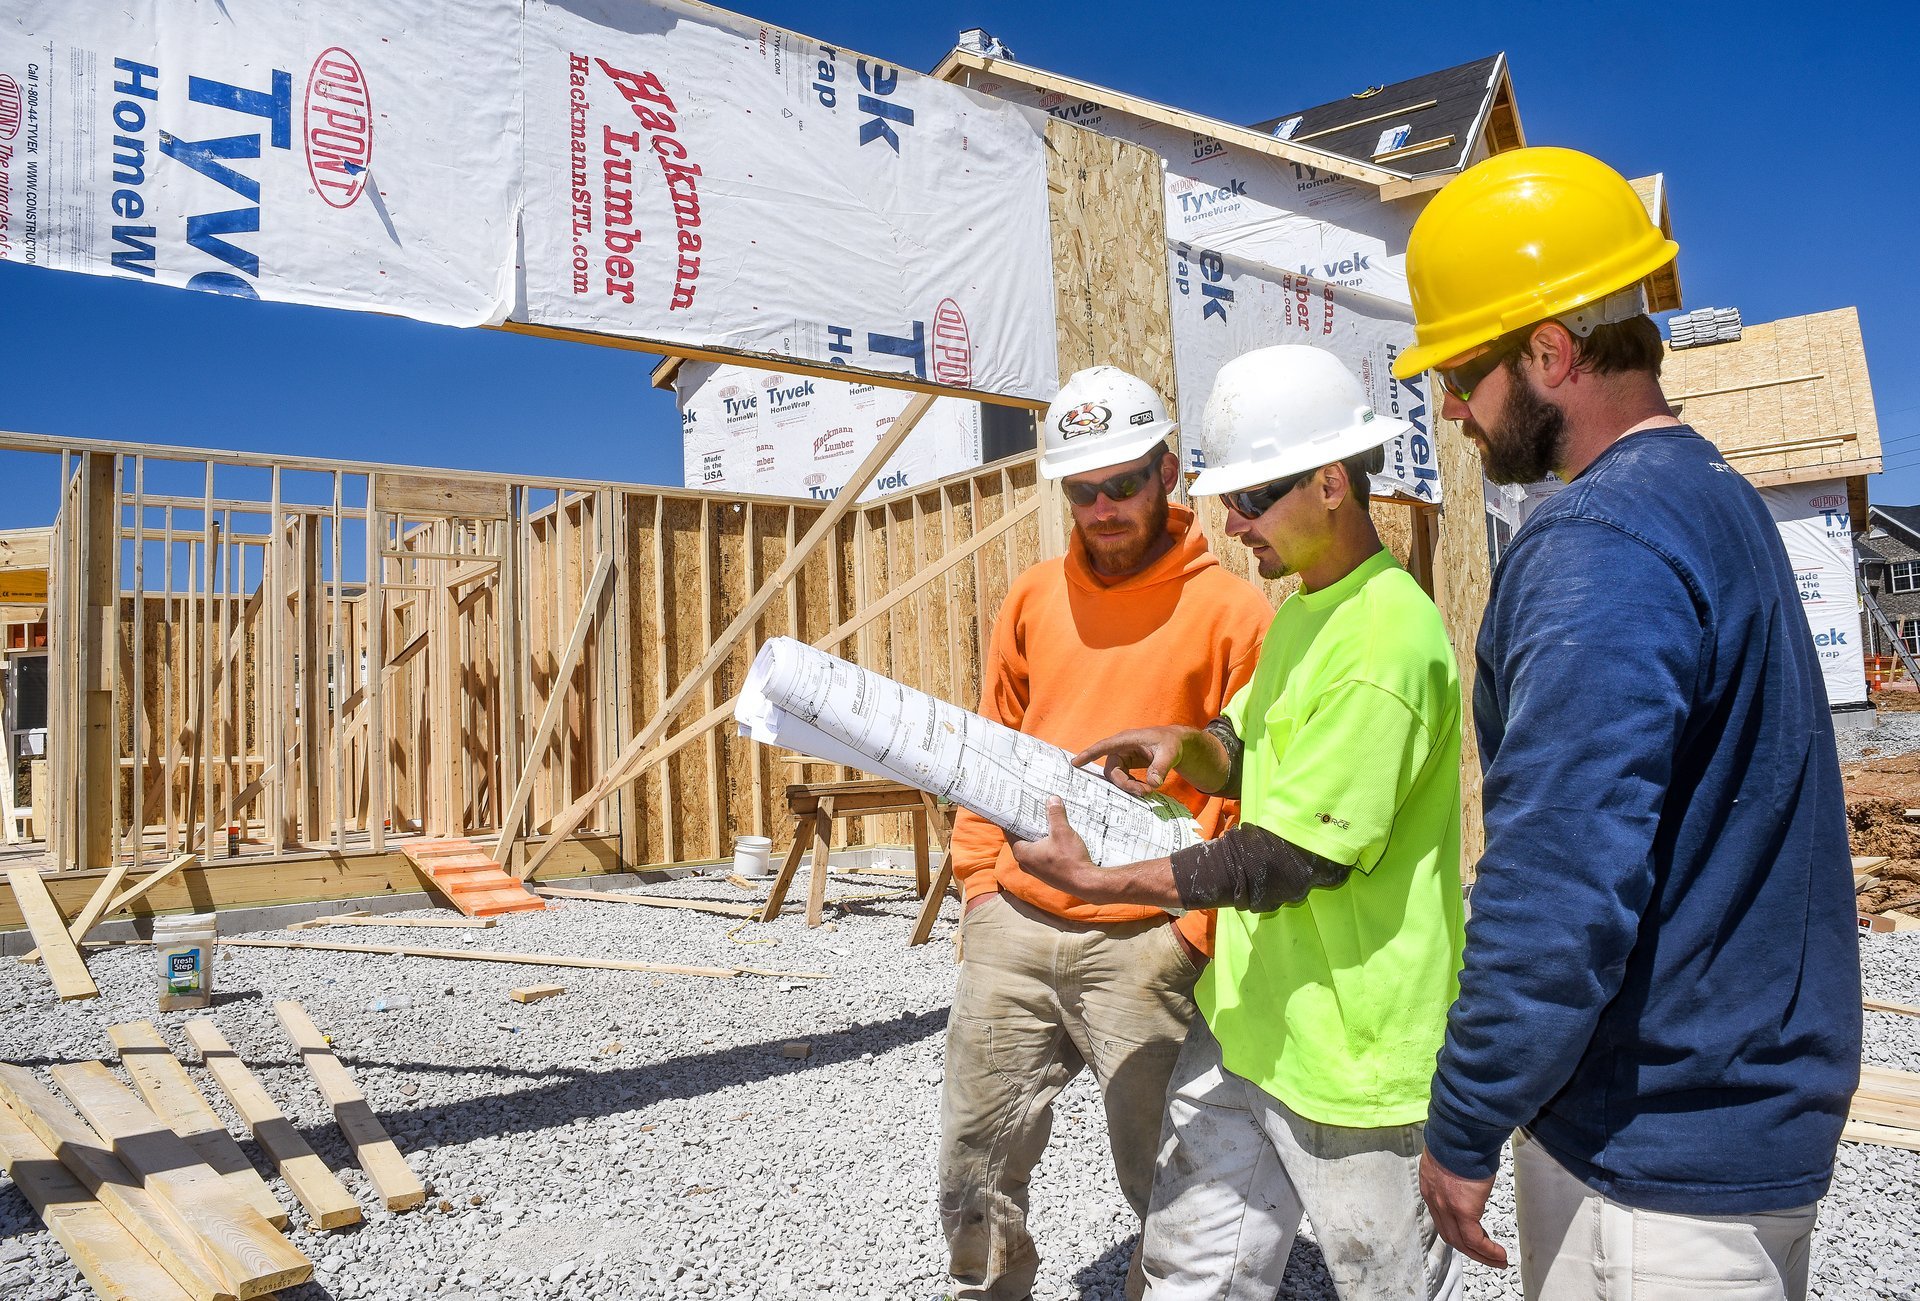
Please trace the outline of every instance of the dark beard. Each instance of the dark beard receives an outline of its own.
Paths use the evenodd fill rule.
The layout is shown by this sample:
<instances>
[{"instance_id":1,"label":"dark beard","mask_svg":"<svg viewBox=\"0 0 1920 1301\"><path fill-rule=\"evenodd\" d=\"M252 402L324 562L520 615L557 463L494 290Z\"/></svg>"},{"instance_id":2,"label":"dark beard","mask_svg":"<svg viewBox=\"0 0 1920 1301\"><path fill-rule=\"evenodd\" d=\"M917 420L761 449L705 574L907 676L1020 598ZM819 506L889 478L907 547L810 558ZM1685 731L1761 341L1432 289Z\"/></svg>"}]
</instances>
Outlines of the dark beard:
<instances>
[{"instance_id":1,"label":"dark beard","mask_svg":"<svg viewBox=\"0 0 1920 1301\"><path fill-rule=\"evenodd\" d=\"M1563 410L1532 392L1519 370L1517 357L1506 362L1510 382L1509 393L1493 429L1486 428L1469 421L1467 426L1484 442L1481 450L1483 473L1494 484L1528 484L1546 479L1563 459L1565 419Z\"/></svg>"},{"instance_id":2,"label":"dark beard","mask_svg":"<svg viewBox=\"0 0 1920 1301\"><path fill-rule=\"evenodd\" d=\"M1171 509L1164 488L1157 480L1141 491L1153 493L1153 503L1142 530L1138 533L1113 542L1105 542L1083 533L1081 539L1096 572L1107 577L1127 577L1141 569L1149 552L1166 533Z\"/></svg>"}]
</instances>

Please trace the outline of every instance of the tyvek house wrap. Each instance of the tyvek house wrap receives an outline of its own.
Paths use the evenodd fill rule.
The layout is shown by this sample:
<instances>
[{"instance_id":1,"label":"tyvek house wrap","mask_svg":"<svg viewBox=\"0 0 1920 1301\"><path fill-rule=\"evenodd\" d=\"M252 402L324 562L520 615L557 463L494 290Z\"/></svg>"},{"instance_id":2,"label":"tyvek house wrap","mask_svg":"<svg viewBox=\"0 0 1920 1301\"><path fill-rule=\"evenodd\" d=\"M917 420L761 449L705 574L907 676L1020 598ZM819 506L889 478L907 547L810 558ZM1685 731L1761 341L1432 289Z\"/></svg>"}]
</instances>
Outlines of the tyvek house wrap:
<instances>
[{"instance_id":1,"label":"tyvek house wrap","mask_svg":"<svg viewBox=\"0 0 1920 1301\"><path fill-rule=\"evenodd\" d=\"M21 0L0 17L0 259L260 299L391 313L438 323L468 326L501 321L511 304L521 157L520 4L515 0L471 0L439 5L372 0L347 5L241 0L197 4L136 0L111 5Z\"/></svg>"}]
</instances>

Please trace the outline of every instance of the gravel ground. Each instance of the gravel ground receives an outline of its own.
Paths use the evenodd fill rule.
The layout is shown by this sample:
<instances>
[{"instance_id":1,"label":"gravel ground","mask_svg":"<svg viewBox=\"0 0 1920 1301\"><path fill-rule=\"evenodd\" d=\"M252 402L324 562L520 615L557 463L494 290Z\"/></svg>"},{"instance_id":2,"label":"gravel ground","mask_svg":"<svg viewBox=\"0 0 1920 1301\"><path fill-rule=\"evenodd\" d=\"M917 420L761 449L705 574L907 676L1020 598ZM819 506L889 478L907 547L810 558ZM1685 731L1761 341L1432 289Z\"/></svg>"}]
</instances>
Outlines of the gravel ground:
<instances>
[{"instance_id":1,"label":"gravel ground","mask_svg":"<svg viewBox=\"0 0 1920 1301\"><path fill-rule=\"evenodd\" d=\"M796 912L729 938L730 918L593 902L569 902L477 932L334 928L290 937L449 947L472 935L471 947L834 973L823 983L747 977L728 980L351 955L223 948L212 1017L278 1102L367 1207L378 1205L271 1014L273 999L297 996L327 1033L431 1193L425 1208L396 1216L374 1209L356 1230L291 1235L316 1263L314 1282L283 1297L503 1301L507 1298L936 1298L945 1288L933 1186L943 1026L953 975L948 913L932 944L909 950L910 902L861 900L830 910L836 925L810 931ZM1061 1095L1051 1146L1033 1185L1032 1215L1044 1259L1036 1297L1118 1299L1132 1235L1106 1156L1098 1094L1083 1077ZM1812 1252L1816 1297L1920 1297L1920 1153L1845 1144ZM0 996L0 1056L37 1066L113 1056L105 1028L124 1020L151 1018L178 1050L187 1013L155 1014L150 953L118 948L89 958L103 998L83 1004L53 1004L44 975L23 970ZM0 1177L0 1297L36 1300L91 1295L19 1193ZM1920 1004L1920 934L1862 936L1869 995ZM1920 1071L1920 1019L1868 1013L1866 1060ZM1308 1233L1289 1264L1288 1297L1333 1297ZM1469 1297L1518 1297L1518 1278L1470 1266ZM741 892L715 879L649 887L650 892L739 900ZM1513 1242L1511 1190L1503 1173L1487 1222L1496 1237ZM527 1007L506 1000L508 987L549 981L567 985L567 994ZM194 1066L193 1076L242 1134L213 1081ZM833 895L868 895L878 886L835 877ZM412 997L404 1010L369 1011L378 997ZM813 1045L803 1061L780 1055L793 1039ZM277 1178L272 1185L301 1224L305 1217Z\"/></svg>"},{"instance_id":2,"label":"gravel ground","mask_svg":"<svg viewBox=\"0 0 1920 1301\"><path fill-rule=\"evenodd\" d=\"M1840 760L1844 764L1860 762L1864 759L1891 757L1920 750L1920 712L1896 712L1883 709L1878 712L1875 725L1871 728L1837 733L1836 737Z\"/></svg>"}]
</instances>

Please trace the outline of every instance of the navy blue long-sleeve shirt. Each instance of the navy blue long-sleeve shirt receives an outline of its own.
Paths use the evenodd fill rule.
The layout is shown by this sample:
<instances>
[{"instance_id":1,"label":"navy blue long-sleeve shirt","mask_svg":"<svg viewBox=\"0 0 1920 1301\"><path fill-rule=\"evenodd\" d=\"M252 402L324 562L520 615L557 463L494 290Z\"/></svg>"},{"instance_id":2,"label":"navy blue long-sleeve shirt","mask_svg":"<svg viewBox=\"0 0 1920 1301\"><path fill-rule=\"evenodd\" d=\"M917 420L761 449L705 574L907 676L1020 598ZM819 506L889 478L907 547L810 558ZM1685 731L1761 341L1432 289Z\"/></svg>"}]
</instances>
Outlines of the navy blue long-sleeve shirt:
<instances>
[{"instance_id":1,"label":"navy blue long-sleeve shirt","mask_svg":"<svg viewBox=\"0 0 1920 1301\"><path fill-rule=\"evenodd\" d=\"M1694 431L1679 425L1623 437L1526 521L1501 561L1478 644L1474 709L1483 765L1486 849L1473 892L1463 971L1434 1081L1426 1143L1437 1161L1463 1177L1490 1177L1508 1133L1521 1126L1589 1187L1632 1206L1697 1214L1744 1214L1806 1205L1824 1194L1860 1061L1861 1018L1857 933L1845 815L1831 720L1814 646L1779 535L1759 495Z\"/></svg>"}]
</instances>

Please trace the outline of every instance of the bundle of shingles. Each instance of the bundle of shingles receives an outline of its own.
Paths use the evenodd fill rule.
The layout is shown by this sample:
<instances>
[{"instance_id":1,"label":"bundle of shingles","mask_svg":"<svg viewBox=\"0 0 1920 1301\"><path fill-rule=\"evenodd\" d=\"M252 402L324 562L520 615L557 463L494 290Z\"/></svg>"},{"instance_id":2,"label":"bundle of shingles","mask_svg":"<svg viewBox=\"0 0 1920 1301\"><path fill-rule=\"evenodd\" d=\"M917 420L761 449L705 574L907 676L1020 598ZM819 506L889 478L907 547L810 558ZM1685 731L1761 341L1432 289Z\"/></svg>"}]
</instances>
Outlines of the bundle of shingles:
<instances>
[{"instance_id":1,"label":"bundle of shingles","mask_svg":"<svg viewBox=\"0 0 1920 1301\"><path fill-rule=\"evenodd\" d=\"M1740 340L1743 330L1741 316L1738 308L1708 308L1699 309L1670 318L1668 324L1670 345L1675 350Z\"/></svg>"},{"instance_id":2,"label":"bundle of shingles","mask_svg":"<svg viewBox=\"0 0 1920 1301\"><path fill-rule=\"evenodd\" d=\"M109 1033L138 1095L101 1062L64 1063L50 1070L65 1103L24 1067L0 1063L0 1161L100 1297L137 1301L238 1301L302 1283L312 1276L312 1262L281 1235L290 1218L150 1023L116 1025ZM361 1220L359 1205L270 1099L209 1019L188 1021L186 1034L264 1152L272 1158L316 1229L335 1229ZM424 1201L424 1190L369 1109L366 1100L299 1004L282 1001L275 1010L386 1208L400 1211Z\"/></svg>"}]
</instances>

